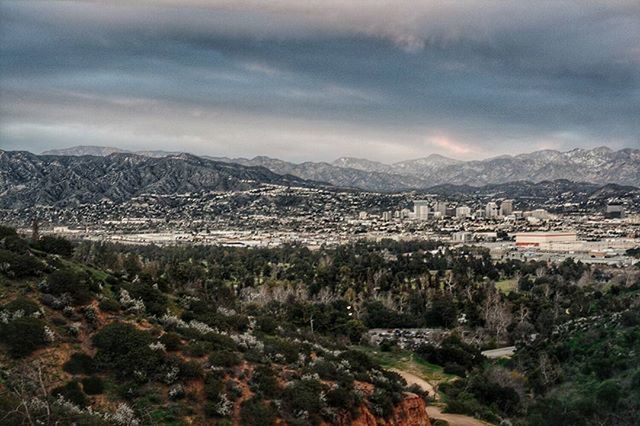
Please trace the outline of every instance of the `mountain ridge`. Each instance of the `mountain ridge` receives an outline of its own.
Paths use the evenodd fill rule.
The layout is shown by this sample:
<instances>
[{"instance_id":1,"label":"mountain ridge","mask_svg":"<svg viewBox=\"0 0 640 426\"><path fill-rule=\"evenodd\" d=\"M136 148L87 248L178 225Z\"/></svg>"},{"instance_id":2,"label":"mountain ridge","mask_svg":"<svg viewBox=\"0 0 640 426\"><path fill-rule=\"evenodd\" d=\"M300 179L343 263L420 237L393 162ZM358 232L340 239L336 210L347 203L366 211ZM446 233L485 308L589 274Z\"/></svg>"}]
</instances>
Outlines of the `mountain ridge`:
<instances>
[{"instance_id":1,"label":"mountain ridge","mask_svg":"<svg viewBox=\"0 0 640 426\"><path fill-rule=\"evenodd\" d=\"M309 181L290 175L280 175L261 167L251 167L214 161L188 154L153 158L129 153L113 153L106 156L70 156L38 155L23 151L0 151L0 207L16 208L37 205L67 205L91 203L106 199L116 202L126 200L144 193L173 194L201 191L243 190L257 188L262 184L295 185L311 187L322 187L322 183Z\"/></svg>"},{"instance_id":2,"label":"mountain ridge","mask_svg":"<svg viewBox=\"0 0 640 426\"><path fill-rule=\"evenodd\" d=\"M326 182L336 186L356 188L365 190L389 192L416 189L423 189L446 183L478 186L524 180L539 182L544 180L565 179L577 182L590 182L598 184L616 183L623 185L640 186L640 149L626 148L616 151L604 146L591 149L578 148L564 152L556 150L542 150L516 155L504 155L481 160L466 161L453 159L437 154L432 154L426 157L389 164L355 157L342 157L332 162L311 162L295 163L265 156L258 156L251 158L236 158L205 156L200 157L216 161L264 167L277 174L290 174L303 179ZM87 147L76 147L57 151L61 155L77 155L88 152ZM140 151L141 155L153 157L176 154L162 151Z\"/></svg>"}]
</instances>

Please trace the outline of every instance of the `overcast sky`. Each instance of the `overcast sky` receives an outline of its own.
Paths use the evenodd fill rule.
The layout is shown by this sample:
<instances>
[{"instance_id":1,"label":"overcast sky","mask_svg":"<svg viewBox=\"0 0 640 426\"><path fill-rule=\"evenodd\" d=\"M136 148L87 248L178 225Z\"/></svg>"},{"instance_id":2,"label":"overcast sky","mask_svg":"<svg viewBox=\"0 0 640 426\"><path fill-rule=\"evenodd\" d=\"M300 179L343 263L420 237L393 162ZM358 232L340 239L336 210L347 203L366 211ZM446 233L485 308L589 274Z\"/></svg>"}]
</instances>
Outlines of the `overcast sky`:
<instances>
[{"instance_id":1,"label":"overcast sky","mask_svg":"<svg viewBox=\"0 0 640 426\"><path fill-rule=\"evenodd\" d=\"M565 150L606 145L612 148L640 147L640 1L486 0L459 1L349 0L206 0L17 1L0 1L0 148L34 151L77 145L103 145L131 149L166 149L221 156L267 155L295 161L332 160L343 155L392 162L436 153L464 160L550 148Z\"/></svg>"}]
</instances>

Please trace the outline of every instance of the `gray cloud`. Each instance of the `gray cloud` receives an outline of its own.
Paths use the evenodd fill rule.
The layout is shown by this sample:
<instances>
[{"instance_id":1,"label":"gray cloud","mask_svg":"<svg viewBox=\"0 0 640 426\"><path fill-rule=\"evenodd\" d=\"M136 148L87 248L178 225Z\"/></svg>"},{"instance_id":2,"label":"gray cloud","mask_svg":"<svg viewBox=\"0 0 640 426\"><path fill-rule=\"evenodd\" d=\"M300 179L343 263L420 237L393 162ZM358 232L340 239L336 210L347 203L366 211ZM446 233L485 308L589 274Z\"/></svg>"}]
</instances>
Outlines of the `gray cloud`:
<instances>
[{"instance_id":1,"label":"gray cloud","mask_svg":"<svg viewBox=\"0 0 640 426\"><path fill-rule=\"evenodd\" d=\"M329 160L342 155L366 156L381 160L398 160L436 152L457 157L474 157L528 151L538 148L608 145L615 147L640 145L640 47L640 4L634 2L547 1L539 2L466 1L456 2L376 1L228 1L170 0L130 2L0 2L0 144L4 147L38 150L81 143L147 148L183 149L214 155L273 155L295 160L318 159Z\"/></svg>"}]
</instances>

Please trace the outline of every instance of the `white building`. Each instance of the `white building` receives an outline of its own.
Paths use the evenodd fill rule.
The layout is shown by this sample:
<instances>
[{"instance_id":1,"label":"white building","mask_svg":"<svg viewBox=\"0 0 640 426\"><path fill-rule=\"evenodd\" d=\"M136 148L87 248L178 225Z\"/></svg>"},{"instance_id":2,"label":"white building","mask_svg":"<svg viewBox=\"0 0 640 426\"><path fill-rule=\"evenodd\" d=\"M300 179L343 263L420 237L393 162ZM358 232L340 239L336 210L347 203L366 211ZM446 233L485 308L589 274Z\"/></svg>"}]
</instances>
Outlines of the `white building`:
<instances>
[{"instance_id":1,"label":"white building","mask_svg":"<svg viewBox=\"0 0 640 426\"><path fill-rule=\"evenodd\" d=\"M550 232L534 232L516 233L515 235L516 247L525 247L538 248L547 250L559 244L575 243L577 240L577 235L574 231L558 232Z\"/></svg>"},{"instance_id":2,"label":"white building","mask_svg":"<svg viewBox=\"0 0 640 426\"><path fill-rule=\"evenodd\" d=\"M485 210L485 217L488 218L494 218L498 216L498 207L496 203L494 202L489 202L486 207Z\"/></svg>"},{"instance_id":3,"label":"white building","mask_svg":"<svg viewBox=\"0 0 640 426\"><path fill-rule=\"evenodd\" d=\"M460 232L456 232L452 234L452 241L458 243L467 243L472 241L473 240L473 236L471 232L466 232L462 231Z\"/></svg>"},{"instance_id":4,"label":"white building","mask_svg":"<svg viewBox=\"0 0 640 426\"><path fill-rule=\"evenodd\" d=\"M426 200L417 200L415 201L414 202L414 215L416 219L421 220L427 220L429 216L429 202Z\"/></svg>"},{"instance_id":5,"label":"white building","mask_svg":"<svg viewBox=\"0 0 640 426\"><path fill-rule=\"evenodd\" d=\"M470 216L471 215L471 211L470 207L466 206L460 206L456 208L455 213L456 218L465 218Z\"/></svg>"}]
</instances>

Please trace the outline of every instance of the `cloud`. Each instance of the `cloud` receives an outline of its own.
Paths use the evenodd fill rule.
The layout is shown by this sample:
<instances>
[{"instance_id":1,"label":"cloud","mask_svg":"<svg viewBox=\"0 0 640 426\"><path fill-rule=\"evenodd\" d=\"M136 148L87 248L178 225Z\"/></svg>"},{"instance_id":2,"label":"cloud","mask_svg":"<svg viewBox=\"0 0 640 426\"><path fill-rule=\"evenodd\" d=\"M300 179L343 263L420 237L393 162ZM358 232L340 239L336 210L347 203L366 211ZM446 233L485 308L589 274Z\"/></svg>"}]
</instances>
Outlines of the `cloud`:
<instances>
[{"instance_id":1,"label":"cloud","mask_svg":"<svg viewBox=\"0 0 640 426\"><path fill-rule=\"evenodd\" d=\"M636 145L640 127L640 65L637 42L640 38L640 4L636 1L557 0L540 2L484 0L441 1L379 0L336 1L250 0L219 1L185 0L24 2L0 0L0 142L3 146L64 145L83 139L80 143L139 144L152 148L188 140L193 152L250 156L259 153L297 159L331 159L343 155L365 155L386 161L441 152L454 156L487 156L531 150L534 146L585 147L607 143L615 147ZM438 135L432 129L447 129Z\"/></svg>"},{"instance_id":2,"label":"cloud","mask_svg":"<svg viewBox=\"0 0 640 426\"><path fill-rule=\"evenodd\" d=\"M438 150L444 150L448 154L452 155L456 157L466 157L476 151L474 147L455 141L449 137L442 134L438 134L430 137L427 139L427 143L432 146Z\"/></svg>"}]
</instances>

